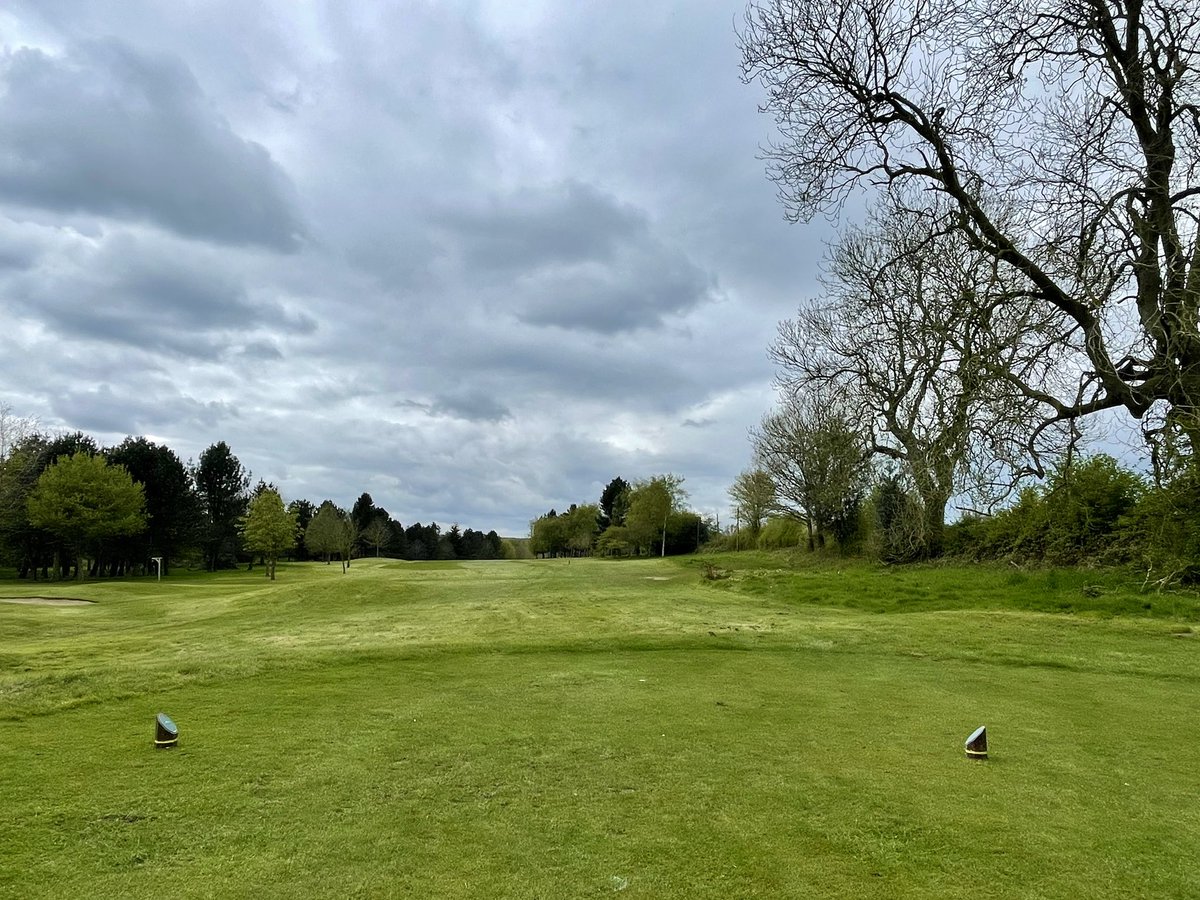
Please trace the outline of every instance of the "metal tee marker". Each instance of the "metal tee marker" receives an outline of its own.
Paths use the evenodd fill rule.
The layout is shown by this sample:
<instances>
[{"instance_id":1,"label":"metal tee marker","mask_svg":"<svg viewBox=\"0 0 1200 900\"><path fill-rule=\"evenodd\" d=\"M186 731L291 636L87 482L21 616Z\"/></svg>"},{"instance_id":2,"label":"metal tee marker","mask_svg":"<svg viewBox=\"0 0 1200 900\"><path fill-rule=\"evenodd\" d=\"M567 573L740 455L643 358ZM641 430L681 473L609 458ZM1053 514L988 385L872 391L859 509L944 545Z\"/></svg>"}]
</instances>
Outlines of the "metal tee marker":
<instances>
[{"instance_id":1,"label":"metal tee marker","mask_svg":"<svg viewBox=\"0 0 1200 900\"><path fill-rule=\"evenodd\" d=\"M986 726L980 726L966 739L965 746L966 757L974 759L986 759L988 756L988 750L986 730Z\"/></svg>"},{"instance_id":2,"label":"metal tee marker","mask_svg":"<svg viewBox=\"0 0 1200 900\"><path fill-rule=\"evenodd\" d=\"M178 741L178 726L164 713L157 713L156 718L156 730L154 744L156 748L167 748L176 746Z\"/></svg>"}]
</instances>

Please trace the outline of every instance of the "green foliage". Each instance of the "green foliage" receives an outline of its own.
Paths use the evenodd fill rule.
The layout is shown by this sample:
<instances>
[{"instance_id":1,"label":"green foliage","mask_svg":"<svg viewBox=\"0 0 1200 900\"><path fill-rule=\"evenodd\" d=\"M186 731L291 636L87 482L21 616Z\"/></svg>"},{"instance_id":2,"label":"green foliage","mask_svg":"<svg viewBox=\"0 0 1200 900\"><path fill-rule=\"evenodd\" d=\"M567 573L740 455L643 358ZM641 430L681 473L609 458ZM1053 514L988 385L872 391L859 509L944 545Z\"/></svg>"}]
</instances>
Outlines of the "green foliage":
<instances>
[{"instance_id":1,"label":"green foliage","mask_svg":"<svg viewBox=\"0 0 1200 900\"><path fill-rule=\"evenodd\" d=\"M223 440L206 449L201 455L194 477L205 518L205 546L209 570L235 565L237 556L240 522L248 506L250 476Z\"/></svg>"},{"instance_id":2,"label":"green foliage","mask_svg":"<svg viewBox=\"0 0 1200 900\"><path fill-rule=\"evenodd\" d=\"M579 506L572 506L562 518L567 548L575 555L590 555L600 529L598 524L600 512L598 504L586 504Z\"/></svg>"},{"instance_id":3,"label":"green foliage","mask_svg":"<svg viewBox=\"0 0 1200 900\"><path fill-rule=\"evenodd\" d=\"M659 555L665 555L668 517L678 506L686 495L682 488L683 477L664 473L636 483L630 493L629 508L626 520L630 536L639 549L650 552L657 540L659 544Z\"/></svg>"},{"instance_id":4,"label":"green foliage","mask_svg":"<svg viewBox=\"0 0 1200 900\"><path fill-rule=\"evenodd\" d=\"M537 556L556 557L565 551L567 546L567 536L565 519L559 517L555 509L551 509L548 513L531 522L530 529L530 551Z\"/></svg>"},{"instance_id":5,"label":"green foliage","mask_svg":"<svg viewBox=\"0 0 1200 900\"><path fill-rule=\"evenodd\" d=\"M1159 551L1167 544L1181 549L1188 541L1170 522L1183 523L1180 504L1188 492L1184 481L1168 492L1148 491L1142 479L1105 454L1078 459L1055 470L1044 487L1025 487L1013 505L989 518L969 517L951 527L948 545L954 553L976 559L1007 558L1065 565L1112 563L1148 555L1166 565Z\"/></svg>"},{"instance_id":6,"label":"green foliage","mask_svg":"<svg viewBox=\"0 0 1200 900\"><path fill-rule=\"evenodd\" d=\"M1048 523L1046 557L1058 563L1076 563L1099 560L1111 544L1119 521L1136 503L1144 491L1144 484L1137 475L1121 467L1112 457L1102 454L1085 458L1072 465L1059 468L1051 476L1045 498Z\"/></svg>"},{"instance_id":7,"label":"green foliage","mask_svg":"<svg viewBox=\"0 0 1200 900\"><path fill-rule=\"evenodd\" d=\"M742 527L746 529L751 540L756 542L762 525L776 504L777 487L770 474L764 468L754 468L742 472L738 475L728 491Z\"/></svg>"},{"instance_id":8,"label":"green foliage","mask_svg":"<svg viewBox=\"0 0 1200 900\"><path fill-rule=\"evenodd\" d=\"M613 524L598 537L596 548L598 554L606 556L630 556L637 550L627 527Z\"/></svg>"},{"instance_id":9,"label":"green foliage","mask_svg":"<svg viewBox=\"0 0 1200 900\"><path fill-rule=\"evenodd\" d=\"M875 553L882 560L889 563L900 563L911 562L924 557L926 550L924 527L924 511L919 499L907 489L899 476L894 473L881 478L871 498L875 521L874 542Z\"/></svg>"},{"instance_id":10,"label":"green foliage","mask_svg":"<svg viewBox=\"0 0 1200 900\"><path fill-rule=\"evenodd\" d=\"M340 541L342 528L341 524L345 514L329 500L325 500L313 516L305 532L305 543L309 553L324 558L327 564L332 555L341 551Z\"/></svg>"},{"instance_id":11,"label":"green foliage","mask_svg":"<svg viewBox=\"0 0 1200 900\"><path fill-rule=\"evenodd\" d=\"M622 477L618 476L612 479L602 492L599 503L599 526L602 531L611 525L624 525L628 509L630 486Z\"/></svg>"},{"instance_id":12,"label":"green foliage","mask_svg":"<svg viewBox=\"0 0 1200 900\"><path fill-rule=\"evenodd\" d=\"M804 523L792 517L772 517L767 520L758 537L756 546L744 542L741 546L745 548L755 547L764 550L789 549L804 546L807 540L807 530Z\"/></svg>"},{"instance_id":13,"label":"green foliage","mask_svg":"<svg viewBox=\"0 0 1200 900\"><path fill-rule=\"evenodd\" d=\"M34 433L8 448L5 459L0 462L0 546L3 550L5 561L17 566L23 575L32 569L35 573L39 547L46 538L45 534L30 523L27 504L29 496L36 486L38 478L44 469L46 442L43 437Z\"/></svg>"},{"instance_id":14,"label":"green foliage","mask_svg":"<svg viewBox=\"0 0 1200 900\"><path fill-rule=\"evenodd\" d=\"M150 441L143 437L127 437L121 444L105 453L110 462L124 467L135 482L142 485L146 501L147 527L143 542L136 548L142 559L152 556L161 557L162 574L168 574L176 557L196 540L201 522L200 502L189 473L183 463L170 448Z\"/></svg>"},{"instance_id":15,"label":"green foliage","mask_svg":"<svg viewBox=\"0 0 1200 900\"><path fill-rule=\"evenodd\" d=\"M257 494L250 503L248 513L242 520L241 527L246 549L263 554L266 561L268 578L275 580L278 557L295 546L298 526L296 514L286 509L278 492L272 489L266 489Z\"/></svg>"},{"instance_id":16,"label":"green foliage","mask_svg":"<svg viewBox=\"0 0 1200 900\"><path fill-rule=\"evenodd\" d=\"M74 548L77 562L76 576L80 581L84 578L83 558L90 545L102 538L138 533L146 527L144 494L141 486L134 483L125 468L110 465L102 456L79 452L61 459L41 473L27 503L30 523L46 530Z\"/></svg>"},{"instance_id":17,"label":"green foliage","mask_svg":"<svg viewBox=\"0 0 1200 900\"><path fill-rule=\"evenodd\" d=\"M709 540L709 525L699 514L689 510L676 510L669 515L667 521L665 547L667 555L676 555L694 553Z\"/></svg>"},{"instance_id":18,"label":"green foliage","mask_svg":"<svg viewBox=\"0 0 1200 900\"><path fill-rule=\"evenodd\" d=\"M1123 551L1128 558L1145 570L1144 584L1160 590L1176 583L1195 584L1200 580L1200 472L1188 465L1162 485L1146 489L1138 502L1126 515L1122 524Z\"/></svg>"}]
</instances>

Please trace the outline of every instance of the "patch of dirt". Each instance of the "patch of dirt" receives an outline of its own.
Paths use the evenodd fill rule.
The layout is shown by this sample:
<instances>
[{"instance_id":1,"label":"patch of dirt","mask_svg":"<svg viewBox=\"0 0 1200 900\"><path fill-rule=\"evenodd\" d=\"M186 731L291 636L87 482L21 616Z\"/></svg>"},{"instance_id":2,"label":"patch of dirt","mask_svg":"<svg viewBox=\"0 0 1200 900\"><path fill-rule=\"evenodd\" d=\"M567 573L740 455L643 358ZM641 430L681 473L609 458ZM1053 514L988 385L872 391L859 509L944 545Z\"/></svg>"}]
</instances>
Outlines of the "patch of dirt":
<instances>
[{"instance_id":1,"label":"patch of dirt","mask_svg":"<svg viewBox=\"0 0 1200 900\"><path fill-rule=\"evenodd\" d=\"M7 603L31 605L64 606L91 605L96 601L80 599L56 597L0 597L0 603Z\"/></svg>"}]
</instances>

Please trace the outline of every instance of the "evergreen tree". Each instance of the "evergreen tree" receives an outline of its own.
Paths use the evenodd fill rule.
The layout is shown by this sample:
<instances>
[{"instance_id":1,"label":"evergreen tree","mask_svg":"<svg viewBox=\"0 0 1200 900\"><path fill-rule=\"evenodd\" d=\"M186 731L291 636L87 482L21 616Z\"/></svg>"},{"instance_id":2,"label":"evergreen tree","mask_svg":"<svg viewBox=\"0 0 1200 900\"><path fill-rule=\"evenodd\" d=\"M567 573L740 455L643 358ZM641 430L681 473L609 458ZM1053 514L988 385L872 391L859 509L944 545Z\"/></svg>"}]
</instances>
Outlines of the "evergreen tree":
<instances>
[{"instance_id":1,"label":"evergreen tree","mask_svg":"<svg viewBox=\"0 0 1200 900\"><path fill-rule=\"evenodd\" d=\"M205 519L204 526L205 531L204 542L208 568L211 572L223 565L232 565L236 563L239 535L239 522L245 514L249 500L248 491L250 476L223 440L203 451L195 473L196 488L201 500Z\"/></svg>"}]
</instances>

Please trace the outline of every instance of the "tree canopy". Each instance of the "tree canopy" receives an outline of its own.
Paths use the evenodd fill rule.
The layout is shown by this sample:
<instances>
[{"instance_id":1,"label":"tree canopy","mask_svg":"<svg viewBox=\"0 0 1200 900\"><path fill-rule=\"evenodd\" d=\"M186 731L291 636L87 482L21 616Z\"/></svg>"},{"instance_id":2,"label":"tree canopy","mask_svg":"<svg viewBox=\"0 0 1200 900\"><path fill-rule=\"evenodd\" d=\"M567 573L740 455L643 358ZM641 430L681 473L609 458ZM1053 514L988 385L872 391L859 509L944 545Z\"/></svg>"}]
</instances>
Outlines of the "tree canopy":
<instances>
[{"instance_id":1,"label":"tree canopy","mask_svg":"<svg viewBox=\"0 0 1200 900\"><path fill-rule=\"evenodd\" d=\"M30 522L59 538L76 553L76 579L83 580L85 572L83 561L90 543L105 537L138 533L146 527L144 494L141 486L134 483L123 467L109 464L103 457L80 451L60 459L43 471L27 501Z\"/></svg>"},{"instance_id":2,"label":"tree canopy","mask_svg":"<svg viewBox=\"0 0 1200 900\"><path fill-rule=\"evenodd\" d=\"M246 547L249 551L262 553L267 565L267 576L275 581L277 564L280 554L293 548L296 542L298 526L296 513L286 509L278 492L270 487L259 492L251 501L246 515L240 525Z\"/></svg>"}]
</instances>

